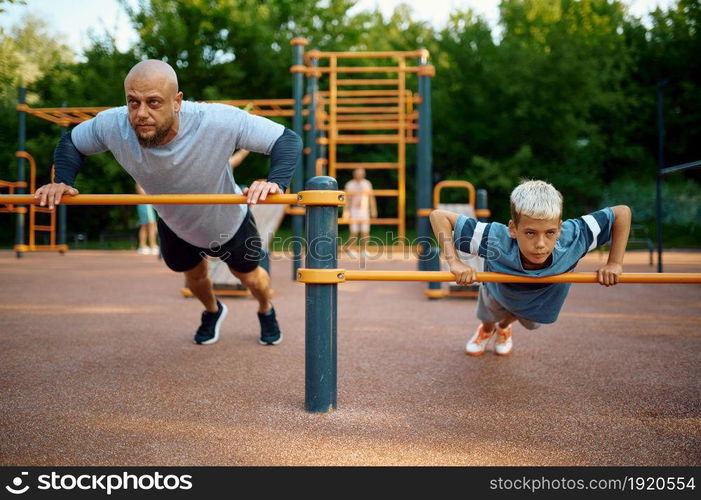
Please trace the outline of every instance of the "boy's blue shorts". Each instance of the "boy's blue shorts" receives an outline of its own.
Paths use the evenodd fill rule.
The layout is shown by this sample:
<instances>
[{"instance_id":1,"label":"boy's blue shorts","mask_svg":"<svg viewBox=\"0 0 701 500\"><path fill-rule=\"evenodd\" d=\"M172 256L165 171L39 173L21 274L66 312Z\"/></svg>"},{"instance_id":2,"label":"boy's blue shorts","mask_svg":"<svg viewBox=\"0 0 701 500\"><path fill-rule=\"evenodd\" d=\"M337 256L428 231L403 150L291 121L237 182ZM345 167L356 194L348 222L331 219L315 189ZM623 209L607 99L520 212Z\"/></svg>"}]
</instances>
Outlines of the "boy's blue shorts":
<instances>
[{"instance_id":1,"label":"boy's blue shorts","mask_svg":"<svg viewBox=\"0 0 701 500\"><path fill-rule=\"evenodd\" d=\"M479 291L476 315L482 321L493 323L499 322L505 318L511 313L506 309L495 299L491 295L483 284L480 284ZM540 327L540 323L534 322L517 316L518 321L528 330L534 330Z\"/></svg>"},{"instance_id":2,"label":"boy's blue shorts","mask_svg":"<svg viewBox=\"0 0 701 500\"><path fill-rule=\"evenodd\" d=\"M155 211L152 206L153 205L147 204L141 205L136 205L139 222L139 225L150 223L154 223L157 221Z\"/></svg>"}]
</instances>

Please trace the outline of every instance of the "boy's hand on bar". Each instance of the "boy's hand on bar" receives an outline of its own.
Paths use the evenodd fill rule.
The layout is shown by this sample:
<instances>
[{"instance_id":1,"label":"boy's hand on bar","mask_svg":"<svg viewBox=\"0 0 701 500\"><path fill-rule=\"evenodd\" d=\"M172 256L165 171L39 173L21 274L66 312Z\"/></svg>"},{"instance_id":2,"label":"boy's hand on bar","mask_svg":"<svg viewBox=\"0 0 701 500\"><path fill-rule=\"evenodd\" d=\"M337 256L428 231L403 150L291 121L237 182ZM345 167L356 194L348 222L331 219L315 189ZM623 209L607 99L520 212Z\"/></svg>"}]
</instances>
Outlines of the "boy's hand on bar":
<instances>
[{"instance_id":1,"label":"boy's hand on bar","mask_svg":"<svg viewBox=\"0 0 701 500\"><path fill-rule=\"evenodd\" d=\"M459 285L466 285L470 284L474 282L476 278L476 273L475 269L459 261L456 261L450 264L450 272L454 274L456 278L455 282Z\"/></svg>"},{"instance_id":2,"label":"boy's hand on bar","mask_svg":"<svg viewBox=\"0 0 701 500\"><path fill-rule=\"evenodd\" d=\"M597 270L597 274L598 282L602 285L607 286L613 286L619 282L619 278L623 270L622 265L615 263L608 263Z\"/></svg>"}]
</instances>

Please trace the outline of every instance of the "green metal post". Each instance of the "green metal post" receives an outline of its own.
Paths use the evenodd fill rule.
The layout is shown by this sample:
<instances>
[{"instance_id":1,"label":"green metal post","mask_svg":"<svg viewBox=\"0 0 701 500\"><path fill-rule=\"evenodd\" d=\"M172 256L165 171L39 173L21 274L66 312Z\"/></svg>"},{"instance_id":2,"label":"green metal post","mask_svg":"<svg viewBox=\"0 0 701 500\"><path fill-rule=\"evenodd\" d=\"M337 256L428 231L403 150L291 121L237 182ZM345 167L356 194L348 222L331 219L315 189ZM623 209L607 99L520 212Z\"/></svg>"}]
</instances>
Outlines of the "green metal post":
<instances>
[{"instance_id":1,"label":"green metal post","mask_svg":"<svg viewBox=\"0 0 701 500\"><path fill-rule=\"evenodd\" d=\"M316 75L312 74L307 78L307 93L310 97L307 120L308 127L306 144L309 151L306 161L306 175L305 180L309 180L316 175L316 161L318 157L318 147L316 141L317 137L316 118L316 113L318 86L318 79ZM317 58L311 58L311 68L317 67Z\"/></svg>"},{"instance_id":2,"label":"green metal post","mask_svg":"<svg viewBox=\"0 0 701 500\"><path fill-rule=\"evenodd\" d=\"M303 73L298 71L293 73L293 91L294 103L293 130L302 138L304 137L303 126L302 108L303 88ZM293 259L292 280L296 279L297 269L301 268L302 252L302 234L304 222L302 216L292 215L293 237ZM299 192L304 184L304 174L301 153L297 160L295 171L292 181L292 191L296 193ZM304 46L307 40L296 38L291 41L294 49L294 66L299 66L303 65Z\"/></svg>"},{"instance_id":3,"label":"green metal post","mask_svg":"<svg viewBox=\"0 0 701 500\"><path fill-rule=\"evenodd\" d=\"M308 412L324 413L336 408L337 404L337 284L305 284L306 310L305 333L306 337L305 352L305 407ZM335 269L337 261L338 206L307 206L306 227L307 248L305 268L318 269ZM338 190L337 182L333 177L319 176L308 180L306 190Z\"/></svg>"},{"instance_id":4,"label":"green metal post","mask_svg":"<svg viewBox=\"0 0 701 500\"><path fill-rule=\"evenodd\" d=\"M25 151L26 143L26 111L19 111L18 140L18 151ZM25 214L19 212L16 217L15 245L24 245L25 235ZM26 160L23 158L18 158L17 182L26 182L26 175L25 168ZM19 95L18 104L26 104L26 87L23 86L19 88ZM17 189L17 194L26 194L26 189L21 187ZM22 258L22 252L16 250L16 258Z\"/></svg>"},{"instance_id":5,"label":"green metal post","mask_svg":"<svg viewBox=\"0 0 701 500\"><path fill-rule=\"evenodd\" d=\"M424 270L429 271L441 271L440 250L437 246L429 246L425 254L425 261ZM439 290L443 287L441 282L428 282L428 289L433 290Z\"/></svg>"},{"instance_id":6,"label":"green metal post","mask_svg":"<svg viewBox=\"0 0 701 500\"><path fill-rule=\"evenodd\" d=\"M419 117L419 141L417 146L416 189L416 199L417 209L432 208L432 162L431 121L431 82L429 76L423 75L419 77L419 93L421 101L418 107ZM419 270L423 269L428 257L427 253L430 246L431 228L427 216L417 216L416 223L419 248ZM426 57L419 58L419 66L427 65Z\"/></svg>"},{"instance_id":7,"label":"green metal post","mask_svg":"<svg viewBox=\"0 0 701 500\"><path fill-rule=\"evenodd\" d=\"M663 272L663 213L662 192L663 174L660 172L664 169L665 154L664 150L665 142L664 103L664 89L670 82L666 79L659 82L656 89L657 119L658 153L657 157L658 169L656 181L656 233L658 260L657 270L659 273Z\"/></svg>"}]
</instances>

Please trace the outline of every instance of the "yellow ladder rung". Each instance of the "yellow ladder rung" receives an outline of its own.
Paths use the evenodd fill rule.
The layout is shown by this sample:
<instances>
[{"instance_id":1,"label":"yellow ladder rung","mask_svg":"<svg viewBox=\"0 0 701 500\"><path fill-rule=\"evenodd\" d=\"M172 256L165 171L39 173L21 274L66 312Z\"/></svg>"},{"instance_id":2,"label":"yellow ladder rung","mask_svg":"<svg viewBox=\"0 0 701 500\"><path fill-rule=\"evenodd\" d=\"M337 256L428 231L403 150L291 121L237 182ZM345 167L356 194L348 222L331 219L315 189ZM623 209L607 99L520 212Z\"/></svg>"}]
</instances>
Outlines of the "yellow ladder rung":
<instances>
[{"instance_id":1,"label":"yellow ladder rung","mask_svg":"<svg viewBox=\"0 0 701 500\"><path fill-rule=\"evenodd\" d=\"M335 142L338 144L396 144L400 142L400 136L394 135L381 135L365 134L363 135L338 135Z\"/></svg>"},{"instance_id":2,"label":"yellow ladder rung","mask_svg":"<svg viewBox=\"0 0 701 500\"><path fill-rule=\"evenodd\" d=\"M379 113L377 114L350 114L337 116L337 122L366 121L399 121L399 114L383 114ZM406 114L405 117L406 121L408 122L418 117L419 116L411 116L410 114Z\"/></svg>"},{"instance_id":3,"label":"yellow ladder rung","mask_svg":"<svg viewBox=\"0 0 701 500\"><path fill-rule=\"evenodd\" d=\"M398 163L382 162L340 162L336 163L336 170L343 169L353 169L357 168L374 169L396 169L399 167Z\"/></svg>"},{"instance_id":4,"label":"yellow ladder rung","mask_svg":"<svg viewBox=\"0 0 701 500\"><path fill-rule=\"evenodd\" d=\"M394 225L399 224L400 219L396 218L372 218L368 220L370 224L381 225ZM339 224L350 224L351 222L342 220L344 219L339 219Z\"/></svg>"},{"instance_id":5,"label":"yellow ladder rung","mask_svg":"<svg viewBox=\"0 0 701 500\"><path fill-rule=\"evenodd\" d=\"M337 81L337 85L376 85L380 86L385 85L398 85L399 79L339 79Z\"/></svg>"},{"instance_id":6,"label":"yellow ladder rung","mask_svg":"<svg viewBox=\"0 0 701 500\"><path fill-rule=\"evenodd\" d=\"M399 103L399 97L381 97L379 96L367 97L339 97L336 101L338 105L357 104L395 104Z\"/></svg>"},{"instance_id":7,"label":"yellow ladder rung","mask_svg":"<svg viewBox=\"0 0 701 500\"><path fill-rule=\"evenodd\" d=\"M339 113L353 114L354 113L399 113L400 109L397 107L365 106L367 107L358 106L348 107L340 106L336 108L336 112Z\"/></svg>"},{"instance_id":8,"label":"yellow ladder rung","mask_svg":"<svg viewBox=\"0 0 701 500\"><path fill-rule=\"evenodd\" d=\"M374 89L372 90L340 90L337 92L337 96L342 97L362 97L360 96L369 97L375 97L386 96L395 97L399 96L399 89Z\"/></svg>"}]
</instances>

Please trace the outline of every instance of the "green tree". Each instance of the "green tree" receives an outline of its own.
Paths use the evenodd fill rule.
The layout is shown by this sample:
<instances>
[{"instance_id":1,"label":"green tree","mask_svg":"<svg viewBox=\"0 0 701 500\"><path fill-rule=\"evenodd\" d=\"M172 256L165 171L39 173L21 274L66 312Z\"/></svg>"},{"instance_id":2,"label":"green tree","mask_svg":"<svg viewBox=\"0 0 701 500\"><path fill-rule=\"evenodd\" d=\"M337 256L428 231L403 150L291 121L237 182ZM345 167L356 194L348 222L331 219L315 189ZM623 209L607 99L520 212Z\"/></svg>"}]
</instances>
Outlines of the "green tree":
<instances>
[{"instance_id":1,"label":"green tree","mask_svg":"<svg viewBox=\"0 0 701 500\"><path fill-rule=\"evenodd\" d=\"M448 25L440 34L440 52L436 80L436 109L441 111L441 121L434 126L440 156L446 151L446 162L453 160L446 173L453 175L462 169L467 178L487 187L501 200L520 177L543 178L551 181L568 195L567 211L577 212L594 206L607 171L607 152L616 137L618 117L626 107L626 101L620 92L631 62L621 32L625 21L623 5L618 1L594 0L571 1L519 0L503 0L500 5L502 37L497 43L484 22L469 11L454 13ZM502 203L498 214L507 215L508 204Z\"/></svg>"},{"instance_id":2,"label":"green tree","mask_svg":"<svg viewBox=\"0 0 701 500\"><path fill-rule=\"evenodd\" d=\"M324 50L352 46L360 33L347 13L354 2L347 0L303 0L292 2L285 0L272 0L264 2L253 0L149 0L132 9L125 0L120 0L140 37L136 50L140 56L165 60L176 68L186 97L202 100L244 98L272 98L291 95L291 78L288 70L292 60L291 39L297 36L307 37L314 47Z\"/></svg>"},{"instance_id":3,"label":"green tree","mask_svg":"<svg viewBox=\"0 0 701 500\"><path fill-rule=\"evenodd\" d=\"M0 179L13 181L17 179L17 165L14 153L17 149L17 134L18 126L16 106L18 101L18 87L22 85L31 86L56 64L72 61L74 56L71 50L62 43L59 36L51 32L46 22L34 16L28 15L17 24L7 29L0 27ZM3 215L0 219L0 241L10 241L13 224L11 216ZM27 95L27 101L33 104L39 102L40 96L31 90Z\"/></svg>"}]
</instances>

